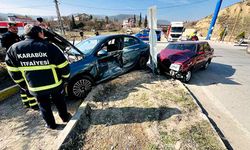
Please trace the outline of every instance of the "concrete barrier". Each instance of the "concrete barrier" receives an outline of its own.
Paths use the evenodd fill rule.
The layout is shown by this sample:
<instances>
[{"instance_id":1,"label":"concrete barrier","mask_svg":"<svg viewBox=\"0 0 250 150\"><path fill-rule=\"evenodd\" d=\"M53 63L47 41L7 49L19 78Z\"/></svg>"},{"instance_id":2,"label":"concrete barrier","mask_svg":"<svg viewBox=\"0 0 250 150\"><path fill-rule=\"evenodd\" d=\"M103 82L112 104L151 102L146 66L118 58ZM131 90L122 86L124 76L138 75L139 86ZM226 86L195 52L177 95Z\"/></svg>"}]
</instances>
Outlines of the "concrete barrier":
<instances>
[{"instance_id":1,"label":"concrete barrier","mask_svg":"<svg viewBox=\"0 0 250 150\"><path fill-rule=\"evenodd\" d=\"M0 101L2 101L15 94L19 91L19 87L17 85L13 85L13 86L7 88L0 91Z\"/></svg>"},{"instance_id":2,"label":"concrete barrier","mask_svg":"<svg viewBox=\"0 0 250 150\"><path fill-rule=\"evenodd\" d=\"M90 122L89 118L91 111L91 109L87 102L83 102L80 106L77 111L71 119L67 124L66 127L62 130L51 149L55 150L66 149L81 149L74 146L81 146L81 144L77 143L81 141L81 139L79 139L83 133L85 131L89 128Z\"/></svg>"},{"instance_id":3,"label":"concrete barrier","mask_svg":"<svg viewBox=\"0 0 250 150\"><path fill-rule=\"evenodd\" d=\"M249 42L247 49L247 53L250 54L250 44Z\"/></svg>"}]
</instances>

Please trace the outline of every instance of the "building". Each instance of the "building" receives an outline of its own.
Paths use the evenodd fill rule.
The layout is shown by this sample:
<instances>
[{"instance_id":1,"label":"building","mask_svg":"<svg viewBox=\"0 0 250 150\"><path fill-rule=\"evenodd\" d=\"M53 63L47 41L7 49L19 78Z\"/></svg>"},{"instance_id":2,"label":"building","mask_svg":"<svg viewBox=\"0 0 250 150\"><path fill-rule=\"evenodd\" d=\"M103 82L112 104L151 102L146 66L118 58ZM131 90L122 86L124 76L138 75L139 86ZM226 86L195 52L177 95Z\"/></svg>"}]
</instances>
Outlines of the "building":
<instances>
[{"instance_id":1,"label":"building","mask_svg":"<svg viewBox=\"0 0 250 150\"><path fill-rule=\"evenodd\" d=\"M123 25L122 23L123 28L130 28L135 27L135 22L134 18L129 18L124 20L123 21Z\"/></svg>"}]
</instances>

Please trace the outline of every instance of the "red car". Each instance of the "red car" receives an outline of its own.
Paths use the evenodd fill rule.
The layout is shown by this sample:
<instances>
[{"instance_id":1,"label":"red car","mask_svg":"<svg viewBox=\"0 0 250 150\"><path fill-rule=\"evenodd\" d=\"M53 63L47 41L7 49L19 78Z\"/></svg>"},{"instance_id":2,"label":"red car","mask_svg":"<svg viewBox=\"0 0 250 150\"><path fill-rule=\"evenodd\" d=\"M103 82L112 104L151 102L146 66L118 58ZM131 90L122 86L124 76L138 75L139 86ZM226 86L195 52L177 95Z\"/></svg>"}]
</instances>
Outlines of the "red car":
<instances>
[{"instance_id":1,"label":"red car","mask_svg":"<svg viewBox=\"0 0 250 150\"><path fill-rule=\"evenodd\" d=\"M210 47L209 43L204 41L184 41L180 42L177 42L171 43L164 49L158 54L157 58L158 64L158 68L160 73L166 73L170 75L174 78L182 79L183 82L189 82L192 76L193 71L194 71L201 68L206 69L207 69L213 57L214 49Z\"/></svg>"}]
</instances>

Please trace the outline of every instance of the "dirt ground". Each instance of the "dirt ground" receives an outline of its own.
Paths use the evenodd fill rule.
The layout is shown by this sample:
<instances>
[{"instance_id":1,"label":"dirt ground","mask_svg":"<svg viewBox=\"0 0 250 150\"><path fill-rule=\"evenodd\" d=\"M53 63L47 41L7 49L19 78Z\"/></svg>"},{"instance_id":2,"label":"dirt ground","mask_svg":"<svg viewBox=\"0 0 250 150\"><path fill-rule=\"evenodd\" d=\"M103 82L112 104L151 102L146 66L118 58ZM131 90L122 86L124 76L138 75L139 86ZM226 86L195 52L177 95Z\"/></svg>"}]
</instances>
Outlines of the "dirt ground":
<instances>
[{"instance_id":1,"label":"dirt ground","mask_svg":"<svg viewBox=\"0 0 250 150\"><path fill-rule=\"evenodd\" d=\"M197 149L224 149L223 145L218 139L214 131L201 113L198 108L193 102L189 94L176 82L166 78L167 77L154 76L150 73L143 71L134 71L106 83L98 85L88 96L85 100L88 100L92 110L90 118L90 125L87 131L82 133L83 141L79 143L84 144L78 149L112 149L110 150L119 149Z\"/></svg>"},{"instance_id":2,"label":"dirt ground","mask_svg":"<svg viewBox=\"0 0 250 150\"><path fill-rule=\"evenodd\" d=\"M89 102L92 110L90 118L91 123L86 132L82 132L82 136L81 140L76 142L78 145L72 145L72 149L112 149L182 149L224 149L215 133L192 100L189 94L182 89L178 83L165 77L155 76L148 72L144 71L133 71L108 82L97 85L90 93L85 100ZM66 126L60 119L56 110L54 113L57 123L60 124L60 128L56 130L51 130L44 127L45 123L39 113L39 112L23 108L21 102L19 95L15 95L4 102L0 102L0 150L26 149L45 150L54 143L60 132ZM68 101L69 111L73 114L81 101Z\"/></svg>"},{"instance_id":3,"label":"dirt ground","mask_svg":"<svg viewBox=\"0 0 250 150\"><path fill-rule=\"evenodd\" d=\"M55 108L53 106L53 110L56 121L60 126L57 130L52 130L45 128L45 123L38 111L34 111L30 109L23 108L19 94L17 94L0 103L0 150L26 150L30 149L37 150L47 150L47 146L53 144L56 138L60 132L65 127L65 123L62 122ZM71 101L67 100L67 104L70 114L74 114L80 103L80 101Z\"/></svg>"}]
</instances>

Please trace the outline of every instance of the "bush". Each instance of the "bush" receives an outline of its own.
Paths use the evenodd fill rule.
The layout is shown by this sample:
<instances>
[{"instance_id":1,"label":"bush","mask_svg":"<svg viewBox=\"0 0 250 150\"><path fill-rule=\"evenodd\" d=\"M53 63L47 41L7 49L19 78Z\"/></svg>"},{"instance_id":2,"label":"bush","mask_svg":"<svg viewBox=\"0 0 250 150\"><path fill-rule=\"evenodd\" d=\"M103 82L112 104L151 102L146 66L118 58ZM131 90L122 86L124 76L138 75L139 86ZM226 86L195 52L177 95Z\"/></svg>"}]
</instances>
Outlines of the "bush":
<instances>
[{"instance_id":1,"label":"bush","mask_svg":"<svg viewBox=\"0 0 250 150\"><path fill-rule=\"evenodd\" d=\"M241 32L238 36L237 34L236 40L243 39L241 38L245 38L245 32Z\"/></svg>"},{"instance_id":2,"label":"bush","mask_svg":"<svg viewBox=\"0 0 250 150\"><path fill-rule=\"evenodd\" d=\"M223 39L224 33L226 37L227 33L224 32L226 32L226 28L225 28L221 31L220 36L220 41L224 40Z\"/></svg>"}]
</instances>

